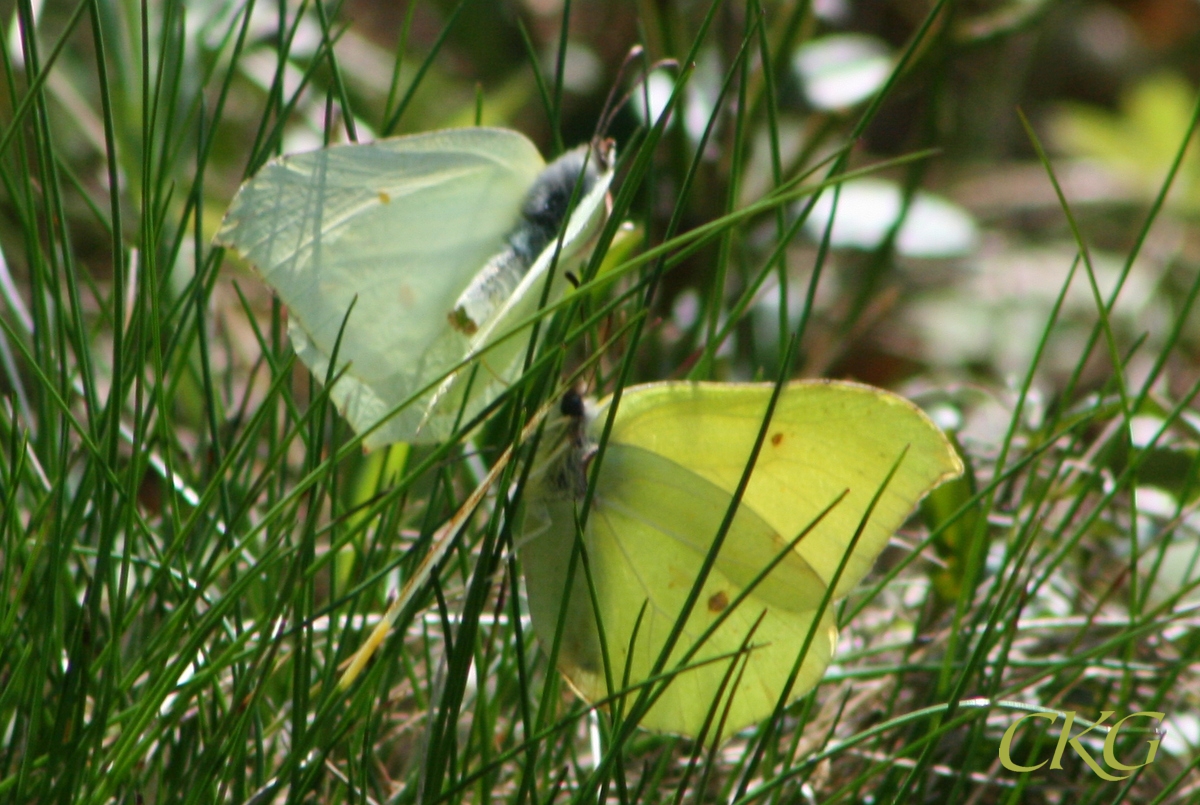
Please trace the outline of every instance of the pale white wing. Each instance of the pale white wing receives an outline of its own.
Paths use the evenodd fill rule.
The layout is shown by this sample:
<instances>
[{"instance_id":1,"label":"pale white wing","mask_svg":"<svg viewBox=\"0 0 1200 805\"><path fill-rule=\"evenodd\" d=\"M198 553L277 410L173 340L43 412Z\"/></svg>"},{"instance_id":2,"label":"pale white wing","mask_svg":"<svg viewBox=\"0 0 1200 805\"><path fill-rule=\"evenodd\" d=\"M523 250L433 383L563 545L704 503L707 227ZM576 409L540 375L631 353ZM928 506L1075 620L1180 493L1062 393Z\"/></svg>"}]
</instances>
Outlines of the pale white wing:
<instances>
[{"instance_id":1,"label":"pale white wing","mask_svg":"<svg viewBox=\"0 0 1200 805\"><path fill-rule=\"evenodd\" d=\"M319 380L325 379L341 326L346 322L338 354L338 370L350 366L331 392L332 398L357 432L372 426L420 388L441 377L469 352L470 340L450 327L447 317L457 297L502 242L518 218L523 197L545 164L535 146L525 137L508 129L468 128L393 138L372 143L341 145L273 160L239 190L216 239L251 262L289 308L289 329L296 352ZM442 434L418 431L429 396L394 415L366 441L368 449L395 441L430 441Z\"/></svg>"}]
</instances>

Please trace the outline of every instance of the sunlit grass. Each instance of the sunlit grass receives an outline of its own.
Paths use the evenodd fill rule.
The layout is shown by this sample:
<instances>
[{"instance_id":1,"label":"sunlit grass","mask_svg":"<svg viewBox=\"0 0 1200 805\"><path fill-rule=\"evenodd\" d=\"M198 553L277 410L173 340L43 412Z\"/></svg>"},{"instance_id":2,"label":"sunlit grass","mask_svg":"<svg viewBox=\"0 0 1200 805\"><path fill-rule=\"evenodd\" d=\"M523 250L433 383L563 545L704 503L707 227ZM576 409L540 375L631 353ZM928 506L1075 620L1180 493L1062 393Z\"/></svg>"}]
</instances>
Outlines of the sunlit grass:
<instances>
[{"instance_id":1,"label":"sunlit grass","mask_svg":"<svg viewBox=\"0 0 1200 805\"><path fill-rule=\"evenodd\" d=\"M676 59L673 117L647 127L626 111L612 125L622 151L614 218L575 296L541 323L544 348L484 426L444 445L364 453L316 381L293 359L282 310L259 280L210 244L226 204L243 178L280 151L477 121L522 127L542 143L569 146L589 135L609 86L577 92L558 43L591 39L552 16L521 9L520 69L477 78L455 60L506 65L504 48L465 33L497 22L475 4L420 5L396 24L399 45L378 46L366 26L319 5L275 7L91 4L39 10L23 2L5 27L0 296L0 798L14 802L556 802L573 801L1070 802L1183 799L1197 787L1196 564L1200 559L1196 330L1197 261L1186 248L1159 263L1136 310L1124 309L1154 227L1183 226L1165 207L1173 171L1150 207L1121 212L1130 234L1118 240L1063 191L1046 237L1077 257L1054 264L1047 303L1020 336L1032 345L1014 372L999 359L945 364L906 346L919 307L938 293L967 308L966 266L931 268L895 256L895 231L873 252L849 253L799 235L813 189L851 171L883 172L913 191L947 162L933 108L899 154L871 154L863 139L896 95L938 91L961 51L1043 22L1036 14L982 31L940 24L938 5L896 53L891 81L851 111L819 113L796 101L788 64L793 47L822 30L805 2L793 10L637 4L618 13L575 8L576 21L629 36L602 57L605 80L639 37L648 58L633 61L618 96L653 59ZM969 475L931 497L840 612L840 650L822 684L774 719L716 748L634 729L577 700L544 658L528 624L513 547L514 500L531 452L523 443L454 541L361 678L344 692L336 684L345 664L451 518L535 413L573 383L602 395L626 384L669 377L740 380L846 374L899 388L931 412L961 445ZM1000 763L1001 738L1019 714L1044 709L1076 712L1076 733L1105 713L1166 712L1167 734L1153 763L1105 781L1068 747L1058 768L1018 774ZM1052 759L1061 721L1026 720L1010 746L1017 764ZM1018 249L1026 233L1000 219L987 248ZM1149 736L1125 731L1115 756L1140 764ZM1116 275L1105 274L1096 240L1122 243ZM623 219L637 224L641 242L605 248ZM1177 168L1198 121L1194 110L1173 162ZM1044 185L1057 187L1057 165L1045 158Z\"/></svg>"}]
</instances>

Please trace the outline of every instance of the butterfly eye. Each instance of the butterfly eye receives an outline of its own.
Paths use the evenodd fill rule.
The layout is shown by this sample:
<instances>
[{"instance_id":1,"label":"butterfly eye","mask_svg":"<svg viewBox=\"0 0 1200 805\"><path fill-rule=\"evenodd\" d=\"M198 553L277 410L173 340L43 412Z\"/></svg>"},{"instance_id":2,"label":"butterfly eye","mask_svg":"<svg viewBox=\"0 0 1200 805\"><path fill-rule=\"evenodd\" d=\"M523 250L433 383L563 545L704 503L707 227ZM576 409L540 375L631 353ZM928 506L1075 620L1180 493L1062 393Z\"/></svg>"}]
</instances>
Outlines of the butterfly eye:
<instances>
[{"instance_id":1,"label":"butterfly eye","mask_svg":"<svg viewBox=\"0 0 1200 805\"><path fill-rule=\"evenodd\" d=\"M571 388L564 394L560 403L560 412L565 416L574 419L583 418L585 411L583 399L579 392Z\"/></svg>"}]
</instances>

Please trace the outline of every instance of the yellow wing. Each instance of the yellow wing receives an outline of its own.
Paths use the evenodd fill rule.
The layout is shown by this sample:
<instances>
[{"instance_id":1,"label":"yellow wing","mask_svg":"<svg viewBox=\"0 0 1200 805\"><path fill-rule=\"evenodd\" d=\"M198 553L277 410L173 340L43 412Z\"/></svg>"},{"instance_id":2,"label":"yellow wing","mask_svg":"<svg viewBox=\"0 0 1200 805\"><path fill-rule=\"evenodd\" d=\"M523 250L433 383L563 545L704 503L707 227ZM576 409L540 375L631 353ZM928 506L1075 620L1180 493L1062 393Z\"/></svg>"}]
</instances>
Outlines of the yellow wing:
<instances>
[{"instance_id":1,"label":"yellow wing","mask_svg":"<svg viewBox=\"0 0 1200 805\"><path fill-rule=\"evenodd\" d=\"M773 710L817 615L826 586L801 557L786 554L787 543L748 506L739 507L718 557L664 669L670 673L694 646L701 645L687 662L695 666L679 673L640 722L645 728L696 736L714 707L713 729L728 707L723 737L765 717ZM585 541L615 691L622 689L627 669L632 684L647 680L689 594L731 501L730 495L678 464L641 448L612 443L606 450ZM555 637L574 542L575 500L569 496L537 495L526 505L546 507L534 520L539 528L522 541L521 554L534 629L547 649ZM577 562L559 650L558 667L584 699L596 701L609 696L595 615L582 564ZM822 676L837 641L831 606L820 617L790 700L808 691ZM744 598L739 598L753 580L779 555L784 559ZM719 628L701 644L704 633L723 616ZM627 700L626 711L639 692L634 689Z\"/></svg>"},{"instance_id":2,"label":"yellow wing","mask_svg":"<svg viewBox=\"0 0 1200 805\"><path fill-rule=\"evenodd\" d=\"M844 491L847 496L797 545L797 550L828 584L834 574L869 505L894 463L904 454L903 461L878 502L834 593L842 597L866 575L884 546L924 495L941 483L962 473L962 462L944 434L911 401L866 385L831 381L797 381L783 388L743 501L787 540L792 540ZM769 384L658 383L625 390L611 436L613 442L639 446L677 462L724 490L732 491L740 480L763 420L773 387ZM592 427L601 428L606 414L603 402Z\"/></svg>"}]
</instances>

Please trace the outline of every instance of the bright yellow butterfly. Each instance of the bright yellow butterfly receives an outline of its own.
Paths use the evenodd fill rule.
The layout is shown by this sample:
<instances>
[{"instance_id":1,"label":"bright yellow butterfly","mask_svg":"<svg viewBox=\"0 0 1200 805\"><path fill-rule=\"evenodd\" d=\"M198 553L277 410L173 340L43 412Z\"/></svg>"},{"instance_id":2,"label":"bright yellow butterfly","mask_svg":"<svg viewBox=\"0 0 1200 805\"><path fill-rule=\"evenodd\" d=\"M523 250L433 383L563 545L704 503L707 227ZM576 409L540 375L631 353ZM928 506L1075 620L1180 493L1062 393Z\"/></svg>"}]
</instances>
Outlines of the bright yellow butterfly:
<instances>
[{"instance_id":1,"label":"bright yellow butterfly","mask_svg":"<svg viewBox=\"0 0 1200 805\"><path fill-rule=\"evenodd\" d=\"M679 673L641 721L643 727L696 737L715 702L717 717L728 710L722 738L771 714L811 628L816 631L789 699L803 695L821 679L838 637L831 605L819 612L820 604L876 494L883 489L833 591L832 600L842 597L867 574L881 550L926 493L962 472L962 462L943 433L911 402L885 391L847 382L793 382L783 388L747 487L716 560L666 667L669 671L720 616L726 619L689 662L729 656ZM545 648L552 645L561 614L565 617L557 666L585 699L595 701L609 696L596 614L601 620L615 690L619 690L627 668L631 685L646 680L675 623L729 507L766 413L773 386L766 384L660 383L625 390L594 483L594 498L583 536L595 597L595 608L582 565L577 563L564 614L561 607L575 540L577 516L611 398L587 415L569 398L563 403L567 421L545 449L528 489L520 552L534 629ZM720 694L731 661L745 661L743 673ZM780 555L784 558L737 604L740 594ZM898 468L884 489L884 480L899 460Z\"/></svg>"}]
</instances>

